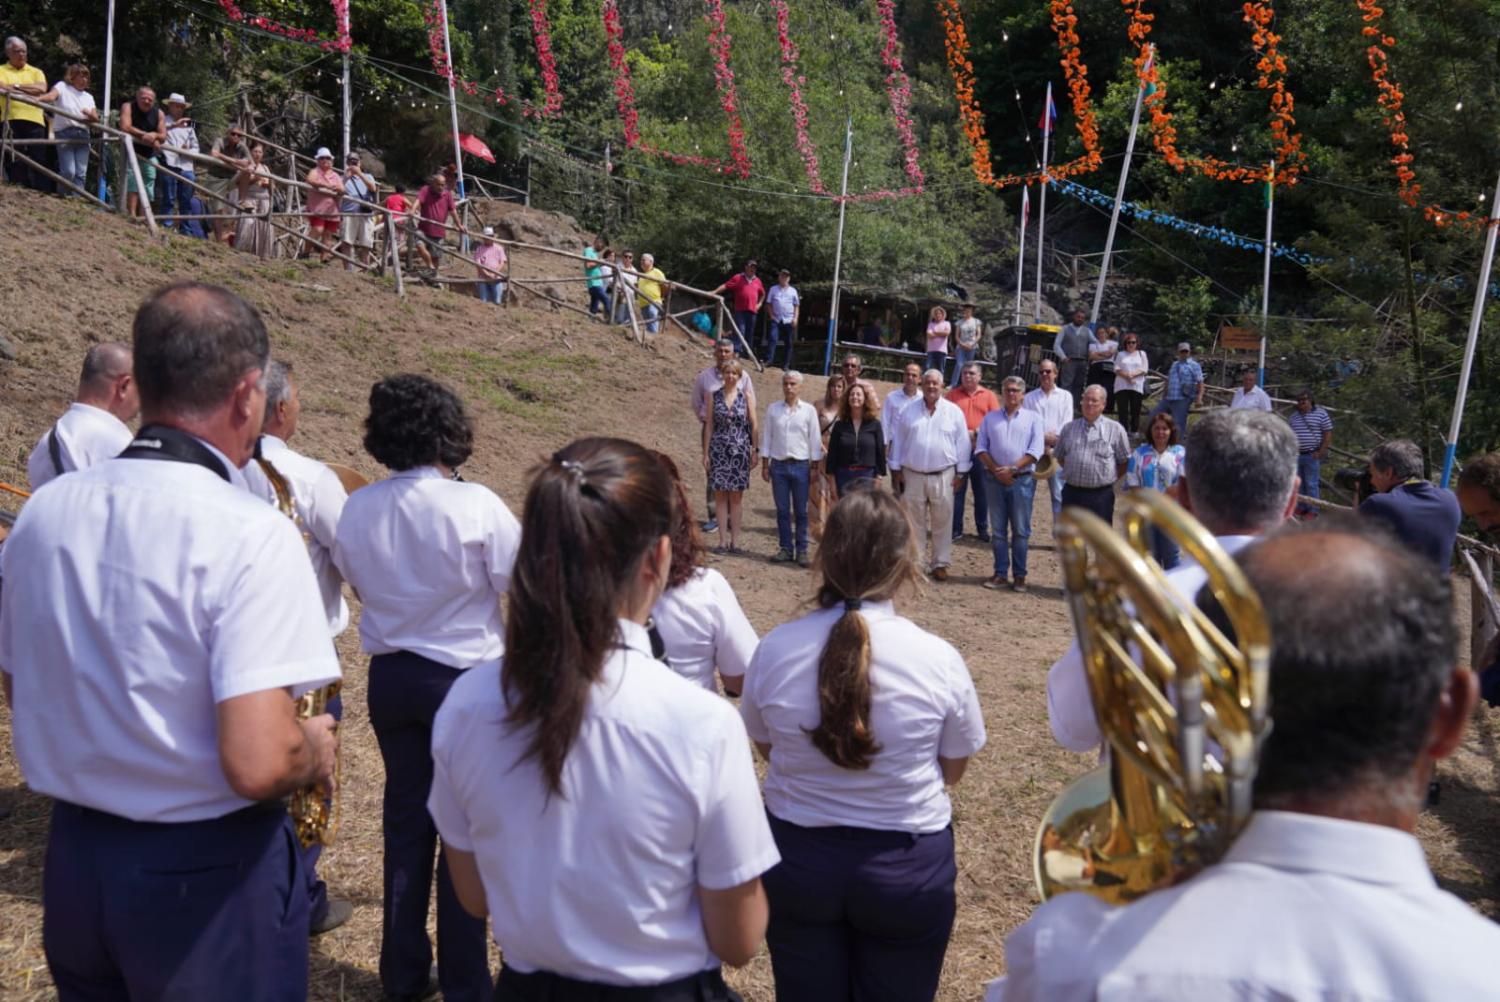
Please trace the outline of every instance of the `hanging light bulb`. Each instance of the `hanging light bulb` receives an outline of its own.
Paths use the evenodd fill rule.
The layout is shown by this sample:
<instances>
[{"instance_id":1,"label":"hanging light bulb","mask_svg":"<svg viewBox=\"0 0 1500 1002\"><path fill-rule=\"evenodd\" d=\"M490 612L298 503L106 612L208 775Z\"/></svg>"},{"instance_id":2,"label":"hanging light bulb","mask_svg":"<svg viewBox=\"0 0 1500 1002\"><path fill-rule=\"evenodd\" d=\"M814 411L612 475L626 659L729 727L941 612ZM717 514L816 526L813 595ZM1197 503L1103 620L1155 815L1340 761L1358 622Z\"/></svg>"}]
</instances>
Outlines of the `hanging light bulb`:
<instances>
[{"instance_id":1,"label":"hanging light bulb","mask_svg":"<svg viewBox=\"0 0 1500 1002\"><path fill-rule=\"evenodd\" d=\"M1212 90L1216 90L1217 86L1217 81L1216 79L1210 82L1209 89Z\"/></svg>"},{"instance_id":2,"label":"hanging light bulb","mask_svg":"<svg viewBox=\"0 0 1500 1002\"><path fill-rule=\"evenodd\" d=\"M1008 42L1009 39L1008 32L1002 30L1002 41Z\"/></svg>"},{"instance_id":3,"label":"hanging light bulb","mask_svg":"<svg viewBox=\"0 0 1500 1002\"><path fill-rule=\"evenodd\" d=\"M1460 101L1456 102L1454 109L1456 111L1462 111L1463 107L1463 103L1461 99Z\"/></svg>"},{"instance_id":4,"label":"hanging light bulb","mask_svg":"<svg viewBox=\"0 0 1500 1002\"><path fill-rule=\"evenodd\" d=\"M1232 152L1237 152L1238 148L1237 142L1232 143Z\"/></svg>"}]
</instances>

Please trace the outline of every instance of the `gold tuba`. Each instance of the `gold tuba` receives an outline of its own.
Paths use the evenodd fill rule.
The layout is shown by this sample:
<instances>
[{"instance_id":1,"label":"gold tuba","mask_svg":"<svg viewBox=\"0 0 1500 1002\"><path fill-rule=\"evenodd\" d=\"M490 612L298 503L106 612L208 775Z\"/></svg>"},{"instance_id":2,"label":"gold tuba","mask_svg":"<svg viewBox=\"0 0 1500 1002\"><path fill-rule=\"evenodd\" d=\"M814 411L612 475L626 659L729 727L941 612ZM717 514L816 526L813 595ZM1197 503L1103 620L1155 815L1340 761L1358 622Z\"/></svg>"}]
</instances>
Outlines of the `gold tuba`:
<instances>
[{"instance_id":1,"label":"gold tuba","mask_svg":"<svg viewBox=\"0 0 1500 1002\"><path fill-rule=\"evenodd\" d=\"M1038 833L1034 855L1036 883L1044 899L1068 890L1085 890L1115 904L1130 901L1190 870L1215 862L1248 820L1258 749L1268 730L1269 631L1259 599L1226 551L1192 516L1157 490L1137 490L1122 497L1123 535L1088 511L1066 508L1059 517L1059 551L1063 577L1095 712L1108 748L1108 761L1069 784L1050 805ZM1176 596L1159 565L1147 555L1152 528L1170 537L1207 572L1207 582L1233 625L1233 643L1193 605L1194 596Z\"/></svg>"},{"instance_id":2,"label":"gold tuba","mask_svg":"<svg viewBox=\"0 0 1500 1002\"><path fill-rule=\"evenodd\" d=\"M305 848L316 844L331 845L337 832L339 813L339 780L341 754L336 759L332 791L319 784L293 792L288 804L288 811L300 842ZM274 491L278 510L291 519L307 542L308 532L297 509L289 482L272 463L261 455L257 444L255 459ZM295 701L297 719L307 720L327 712L328 703L340 692L341 682L335 681L329 685L308 691Z\"/></svg>"}]
</instances>

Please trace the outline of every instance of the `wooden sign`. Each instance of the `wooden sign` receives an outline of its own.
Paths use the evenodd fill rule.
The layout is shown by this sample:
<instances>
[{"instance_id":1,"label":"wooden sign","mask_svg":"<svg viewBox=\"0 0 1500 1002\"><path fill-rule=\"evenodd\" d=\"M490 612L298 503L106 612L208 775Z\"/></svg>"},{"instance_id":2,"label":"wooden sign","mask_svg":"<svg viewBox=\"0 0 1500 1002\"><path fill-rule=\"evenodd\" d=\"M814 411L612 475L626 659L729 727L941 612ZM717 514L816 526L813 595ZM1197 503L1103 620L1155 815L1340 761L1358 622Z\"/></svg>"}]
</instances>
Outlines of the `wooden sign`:
<instances>
[{"instance_id":1,"label":"wooden sign","mask_svg":"<svg viewBox=\"0 0 1500 1002\"><path fill-rule=\"evenodd\" d=\"M1220 347L1225 350L1248 351L1258 351L1260 346L1261 338L1260 332L1253 328L1223 325L1218 332Z\"/></svg>"}]
</instances>

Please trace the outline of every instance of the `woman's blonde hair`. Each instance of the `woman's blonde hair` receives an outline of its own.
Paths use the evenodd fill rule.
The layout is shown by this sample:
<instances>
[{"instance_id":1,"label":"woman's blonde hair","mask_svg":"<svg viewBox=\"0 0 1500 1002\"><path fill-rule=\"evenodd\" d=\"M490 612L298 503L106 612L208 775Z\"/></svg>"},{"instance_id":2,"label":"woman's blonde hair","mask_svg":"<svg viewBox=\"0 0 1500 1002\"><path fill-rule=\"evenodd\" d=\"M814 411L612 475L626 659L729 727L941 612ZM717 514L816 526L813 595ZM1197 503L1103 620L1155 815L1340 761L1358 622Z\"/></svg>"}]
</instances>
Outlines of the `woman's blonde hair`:
<instances>
[{"instance_id":1,"label":"woman's blonde hair","mask_svg":"<svg viewBox=\"0 0 1500 1002\"><path fill-rule=\"evenodd\" d=\"M934 321L946 318L946 311L944 307L940 306L933 306L929 313L929 320Z\"/></svg>"},{"instance_id":2,"label":"woman's blonde hair","mask_svg":"<svg viewBox=\"0 0 1500 1002\"><path fill-rule=\"evenodd\" d=\"M743 367L737 358L730 358L721 363L718 367L718 371L721 376L732 371L738 377L743 375Z\"/></svg>"}]
</instances>

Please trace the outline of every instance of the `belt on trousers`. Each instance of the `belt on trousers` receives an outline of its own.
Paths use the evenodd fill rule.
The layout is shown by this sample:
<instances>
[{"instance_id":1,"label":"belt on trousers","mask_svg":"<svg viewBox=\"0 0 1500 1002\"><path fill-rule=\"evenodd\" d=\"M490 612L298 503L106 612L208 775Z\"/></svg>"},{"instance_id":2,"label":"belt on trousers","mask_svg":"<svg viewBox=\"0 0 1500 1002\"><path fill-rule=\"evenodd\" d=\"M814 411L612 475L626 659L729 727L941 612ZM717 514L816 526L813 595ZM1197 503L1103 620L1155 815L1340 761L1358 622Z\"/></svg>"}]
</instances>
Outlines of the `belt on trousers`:
<instances>
[{"instance_id":1,"label":"belt on trousers","mask_svg":"<svg viewBox=\"0 0 1500 1002\"><path fill-rule=\"evenodd\" d=\"M771 459L771 463L793 464L800 464L805 465L811 462L809 459L800 459L790 458L782 459L775 458Z\"/></svg>"},{"instance_id":2,"label":"belt on trousers","mask_svg":"<svg viewBox=\"0 0 1500 1002\"><path fill-rule=\"evenodd\" d=\"M536 989L545 989L547 998L565 1002L572 1000L607 1000L611 1002L696 1002L703 999L722 999L730 997L719 969L713 969L660 985L644 986L618 986L586 981L544 971L522 973L507 965L502 965L497 998L507 998L505 989L507 981L516 989L532 997Z\"/></svg>"},{"instance_id":3,"label":"belt on trousers","mask_svg":"<svg viewBox=\"0 0 1500 1002\"><path fill-rule=\"evenodd\" d=\"M939 470L933 471L927 471L919 470L909 467L904 467L902 472L910 472L925 476L936 476L943 475L956 468L955 466L949 466Z\"/></svg>"},{"instance_id":4,"label":"belt on trousers","mask_svg":"<svg viewBox=\"0 0 1500 1002\"><path fill-rule=\"evenodd\" d=\"M1113 490L1113 484L1109 484L1097 486L1090 486L1080 485L1065 481L1065 487L1080 491L1098 491Z\"/></svg>"},{"instance_id":5,"label":"belt on trousers","mask_svg":"<svg viewBox=\"0 0 1500 1002\"><path fill-rule=\"evenodd\" d=\"M1299 451L1299 455L1304 456L1311 456L1316 454L1317 450L1313 449L1314 450L1305 450Z\"/></svg>"}]
</instances>

